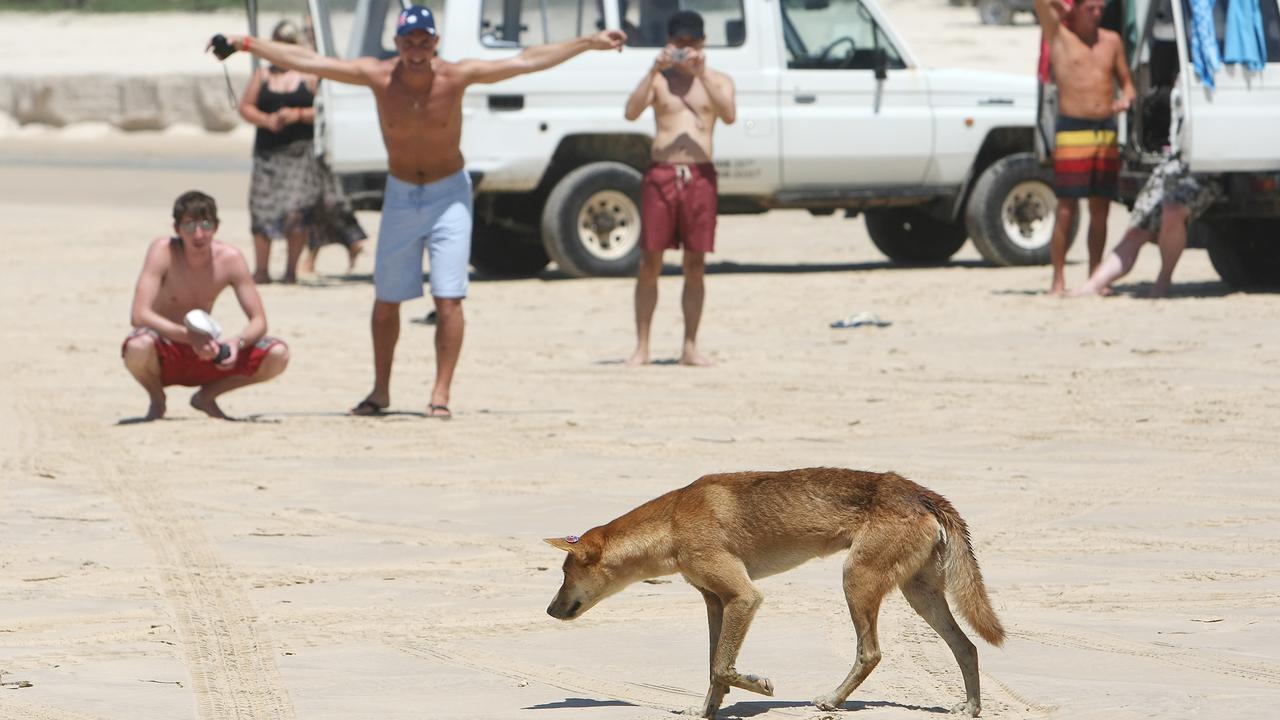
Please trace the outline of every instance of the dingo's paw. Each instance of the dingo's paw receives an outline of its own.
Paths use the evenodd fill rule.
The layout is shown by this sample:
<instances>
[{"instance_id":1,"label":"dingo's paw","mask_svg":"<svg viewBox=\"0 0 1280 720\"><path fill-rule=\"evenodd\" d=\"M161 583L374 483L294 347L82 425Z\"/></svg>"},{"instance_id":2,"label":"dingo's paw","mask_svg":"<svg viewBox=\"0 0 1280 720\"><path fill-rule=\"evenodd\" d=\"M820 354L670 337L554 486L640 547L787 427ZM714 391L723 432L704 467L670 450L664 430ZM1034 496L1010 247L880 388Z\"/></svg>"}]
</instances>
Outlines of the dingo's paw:
<instances>
[{"instance_id":1,"label":"dingo's paw","mask_svg":"<svg viewBox=\"0 0 1280 720\"><path fill-rule=\"evenodd\" d=\"M826 711L834 711L843 709L844 700L833 693L817 697L812 703L819 709Z\"/></svg>"},{"instance_id":2,"label":"dingo's paw","mask_svg":"<svg viewBox=\"0 0 1280 720\"><path fill-rule=\"evenodd\" d=\"M742 689L758 693L770 697L774 695L774 688L770 680L764 677L748 674L738 674L737 681L730 684Z\"/></svg>"},{"instance_id":3,"label":"dingo's paw","mask_svg":"<svg viewBox=\"0 0 1280 720\"><path fill-rule=\"evenodd\" d=\"M968 701L958 704L953 707L950 712L954 714L966 715L970 717L979 717L981 710L980 702L975 701Z\"/></svg>"}]
</instances>

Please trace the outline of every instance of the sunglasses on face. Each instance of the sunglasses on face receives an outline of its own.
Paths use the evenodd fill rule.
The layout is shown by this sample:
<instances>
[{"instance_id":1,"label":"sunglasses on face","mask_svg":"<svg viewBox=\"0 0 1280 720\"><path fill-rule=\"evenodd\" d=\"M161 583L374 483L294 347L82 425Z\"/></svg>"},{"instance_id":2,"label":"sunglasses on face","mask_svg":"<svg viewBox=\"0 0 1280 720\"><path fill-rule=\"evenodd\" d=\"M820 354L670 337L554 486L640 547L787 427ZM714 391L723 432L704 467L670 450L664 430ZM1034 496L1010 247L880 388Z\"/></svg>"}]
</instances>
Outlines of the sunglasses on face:
<instances>
[{"instance_id":1,"label":"sunglasses on face","mask_svg":"<svg viewBox=\"0 0 1280 720\"><path fill-rule=\"evenodd\" d=\"M211 232L216 229L217 225L215 222L208 220L203 220L199 221L188 221L182 222L179 226L180 231L187 233L193 233L198 230L207 232Z\"/></svg>"}]
</instances>

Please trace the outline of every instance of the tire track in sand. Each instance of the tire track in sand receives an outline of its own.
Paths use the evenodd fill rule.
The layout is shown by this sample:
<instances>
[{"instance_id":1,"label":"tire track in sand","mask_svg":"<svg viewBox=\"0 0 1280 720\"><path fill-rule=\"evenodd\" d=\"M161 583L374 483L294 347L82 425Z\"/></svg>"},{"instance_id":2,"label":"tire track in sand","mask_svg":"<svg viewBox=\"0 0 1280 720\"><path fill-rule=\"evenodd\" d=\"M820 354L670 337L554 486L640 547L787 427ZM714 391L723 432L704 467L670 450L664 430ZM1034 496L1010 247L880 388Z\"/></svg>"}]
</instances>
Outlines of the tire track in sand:
<instances>
[{"instance_id":1,"label":"tire track in sand","mask_svg":"<svg viewBox=\"0 0 1280 720\"><path fill-rule=\"evenodd\" d=\"M111 431L79 421L69 428L68 415L61 416L58 429L50 427L50 411L35 404L26 391L13 398L15 406L35 429L23 439L30 469L57 467L57 473L87 480L96 478L123 510L134 529L154 554L164 596L172 610L200 720L294 720L294 711L263 630L243 588L220 558L194 515L169 492L167 477L136 460L128 448L110 435Z\"/></svg>"}]
</instances>

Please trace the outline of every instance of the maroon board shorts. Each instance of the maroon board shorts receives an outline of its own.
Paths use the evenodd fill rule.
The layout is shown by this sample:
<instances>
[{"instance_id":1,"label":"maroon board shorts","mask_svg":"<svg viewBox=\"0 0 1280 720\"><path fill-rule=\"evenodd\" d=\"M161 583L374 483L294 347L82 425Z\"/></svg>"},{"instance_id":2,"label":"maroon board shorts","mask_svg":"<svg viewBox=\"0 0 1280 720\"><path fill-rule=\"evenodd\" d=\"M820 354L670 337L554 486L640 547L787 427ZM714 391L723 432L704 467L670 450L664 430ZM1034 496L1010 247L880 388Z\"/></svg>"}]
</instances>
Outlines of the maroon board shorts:
<instances>
[{"instance_id":1,"label":"maroon board shorts","mask_svg":"<svg viewBox=\"0 0 1280 720\"><path fill-rule=\"evenodd\" d=\"M717 173L712 163L687 164L655 163L645 173L641 188L642 216L642 248L647 251L684 248L688 251L713 253L717 218Z\"/></svg>"},{"instance_id":2,"label":"maroon board shorts","mask_svg":"<svg viewBox=\"0 0 1280 720\"><path fill-rule=\"evenodd\" d=\"M131 332L122 345L122 353L129 340L141 334L151 335L155 340L156 351L161 367L161 381L163 386L179 385L193 387L203 386L222 378L237 375L250 377L256 374L271 348L284 342L266 335L252 346L240 350L235 366L225 369L216 366L213 361L199 359L191 345L171 341L150 328L140 327Z\"/></svg>"}]
</instances>

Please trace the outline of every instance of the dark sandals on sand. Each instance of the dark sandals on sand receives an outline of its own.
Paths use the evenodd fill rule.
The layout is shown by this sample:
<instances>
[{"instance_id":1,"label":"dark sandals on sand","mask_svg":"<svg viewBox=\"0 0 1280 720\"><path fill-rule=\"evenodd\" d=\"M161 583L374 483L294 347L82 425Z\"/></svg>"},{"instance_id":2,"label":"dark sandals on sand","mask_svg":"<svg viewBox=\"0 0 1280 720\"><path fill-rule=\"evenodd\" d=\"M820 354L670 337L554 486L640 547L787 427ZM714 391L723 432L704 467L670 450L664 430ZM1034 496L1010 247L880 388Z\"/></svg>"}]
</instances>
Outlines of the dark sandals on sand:
<instances>
[{"instance_id":1,"label":"dark sandals on sand","mask_svg":"<svg viewBox=\"0 0 1280 720\"><path fill-rule=\"evenodd\" d=\"M377 416L382 415L387 406L382 406L377 404L370 399L366 398L359 403L349 411L349 415L360 416Z\"/></svg>"},{"instance_id":2,"label":"dark sandals on sand","mask_svg":"<svg viewBox=\"0 0 1280 720\"><path fill-rule=\"evenodd\" d=\"M448 420L452 419L452 414L450 410L446 405L440 404L429 404L427 417L435 419Z\"/></svg>"}]
</instances>

